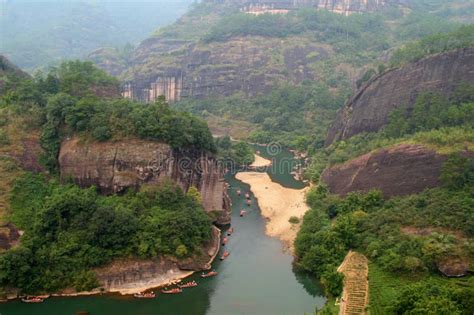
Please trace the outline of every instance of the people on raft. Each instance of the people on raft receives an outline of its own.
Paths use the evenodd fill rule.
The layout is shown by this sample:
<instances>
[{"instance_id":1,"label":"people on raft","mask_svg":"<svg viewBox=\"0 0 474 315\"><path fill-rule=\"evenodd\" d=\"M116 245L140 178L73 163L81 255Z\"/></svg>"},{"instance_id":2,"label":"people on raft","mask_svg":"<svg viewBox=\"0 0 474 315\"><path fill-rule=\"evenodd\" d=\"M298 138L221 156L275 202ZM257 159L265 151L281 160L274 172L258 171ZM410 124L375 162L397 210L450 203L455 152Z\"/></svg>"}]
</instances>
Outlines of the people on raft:
<instances>
[{"instance_id":1,"label":"people on raft","mask_svg":"<svg viewBox=\"0 0 474 315\"><path fill-rule=\"evenodd\" d=\"M217 272L214 270L211 271L207 273L203 273L202 272L201 277L204 278L215 276L217 275Z\"/></svg>"},{"instance_id":2,"label":"people on raft","mask_svg":"<svg viewBox=\"0 0 474 315\"><path fill-rule=\"evenodd\" d=\"M225 251L221 257L220 259L223 260L228 257L230 253L227 251Z\"/></svg>"},{"instance_id":3,"label":"people on raft","mask_svg":"<svg viewBox=\"0 0 474 315\"><path fill-rule=\"evenodd\" d=\"M242 209L240 213L240 217L243 217L246 213L246 211Z\"/></svg>"},{"instance_id":4,"label":"people on raft","mask_svg":"<svg viewBox=\"0 0 474 315\"><path fill-rule=\"evenodd\" d=\"M29 303L41 303L45 300L44 299L36 296L27 296L29 297L21 298L22 302Z\"/></svg>"},{"instance_id":5,"label":"people on raft","mask_svg":"<svg viewBox=\"0 0 474 315\"><path fill-rule=\"evenodd\" d=\"M228 228L227 235L230 236L233 232L234 230L232 226L229 230Z\"/></svg>"},{"instance_id":6,"label":"people on raft","mask_svg":"<svg viewBox=\"0 0 474 315\"><path fill-rule=\"evenodd\" d=\"M156 294L152 291L147 293L143 292L140 292L136 294L134 294L134 297L137 298L155 298Z\"/></svg>"},{"instance_id":7,"label":"people on raft","mask_svg":"<svg viewBox=\"0 0 474 315\"><path fill-rule=\"evenodd\" d=\"M228 240L228 238L226 237L224 237L222 243L223 247L224 246L227 244Z\"/></svg>"},{"instance_id":8,"label":"people on raft","mask_svg":"<svg viewBox=\"0 0 474 315\"><path fill-rule=\"evenodd\" d=\"M246 199L250 199L250 194L248 193L246 193L245 196Z\"/></svg>"},{"instance_id":9,"label":"people on raft","mask_svg":"<svg viewBox=\"0 0 474 315\"><path fill-rule=\"evenodd\" d=\"M188 282L178 286L181 288L189 288L198 286L197 282L194 280L189 282Z\"/></svg>"},{"instance_id":10,"label":"people on raft","mask_svg":"<svg viewBox=\"0 0 474 315\"><path fill-rule=\"evenodd\" d=\"M238 190L237 191L238 196L241 196L241 192L242 191Z\"/></svg>"},{"instance_id":11,"label":"people on raft","mask_svg":"<svg viewBox=\"0 0 474 315\"><path fill-rule=\"evenodd\" d=\"M249 200L246 201L247 206L250 206L251 205L251 201Z\"/></svg>"},{"instance_id":12,"label":"people on raft","mask_svg":"<svg viewBox=\"0 0 474 315\"><path fill-rule=\"evenodd\" d=\"M173 294L182 293L182 289L180 288L174 288L169 290L166 288L160 291L164 294Z\"/></svg>"}]
</instances>

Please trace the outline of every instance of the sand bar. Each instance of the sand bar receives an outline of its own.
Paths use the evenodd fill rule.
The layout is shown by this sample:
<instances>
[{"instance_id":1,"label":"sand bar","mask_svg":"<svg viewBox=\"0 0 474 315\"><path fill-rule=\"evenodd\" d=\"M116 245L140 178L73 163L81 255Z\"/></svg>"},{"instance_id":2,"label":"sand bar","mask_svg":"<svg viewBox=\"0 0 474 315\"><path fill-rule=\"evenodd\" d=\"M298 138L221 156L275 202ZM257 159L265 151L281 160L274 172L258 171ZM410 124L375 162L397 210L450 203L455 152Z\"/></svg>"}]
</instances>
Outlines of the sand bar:
<instances>
[{"instance_id":1,"label":"sand bar","mask_svg":"<svg viewBox=\"0 0 474 315\"><path fill-rule=\"evenodd\" d=\"M299 224L291 224L288 219L293 216L298 217L302 222L302 217L309 208L305 202L305 194L309 188L301 189L302 190L286 188L277 183L273 182L267 173L259 172L241 172L236 175L237 179L251 186L251 190L257 199L262 215L267 218L266 231L267 235L280 238L291 251L293 251L293 242L299 229Z\"/></svg>"}]
</instances>

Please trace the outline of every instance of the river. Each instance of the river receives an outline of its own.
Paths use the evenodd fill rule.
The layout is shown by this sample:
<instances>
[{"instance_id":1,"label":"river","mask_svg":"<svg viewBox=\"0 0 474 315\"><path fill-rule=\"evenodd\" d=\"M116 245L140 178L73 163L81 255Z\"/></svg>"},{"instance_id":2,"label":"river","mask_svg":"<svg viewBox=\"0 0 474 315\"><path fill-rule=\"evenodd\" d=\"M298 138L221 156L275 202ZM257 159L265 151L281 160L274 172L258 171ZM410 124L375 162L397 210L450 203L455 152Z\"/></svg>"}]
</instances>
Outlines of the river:
<instances>
[{"instance_id":1,"label":"river","mask_svg":"<svg viewBox=\"0 0 474 315\"><path fill-rule=\"evenodd\" d=\"M73 315L80 311L88 311L90 315L154 315L158 314L183 315L201 315L250 314L267 315L286 314L290 315L305 314L312 314L316 306L322 307L325 302L321 289L313 277L305 273L294 270L292 263L293 257L283 250L282 243L277 239L264 235L264 220L252 194L251 198L253 202L245 218L239 217L239 210L245 207L244 197L239 197L236 192L239 188L243 192L249 191L249 186L235 179L234 175L226 174L226 181L231 185L229 193L233 203L232 225L235 230L225 247L231 254L223 263L217 259L213 264L213 268L219 273L215 278L201 279L197 273L184 281L195 279L199 283L198 287L187 289L180 295L158 295L155 299L147 300L135 299L129 296L107 295L66 298L58 297L50 298L39 304L26 304L19 301L13 301L0 305L0 315ZM256 146L263 157L270 158L277 164L268 170L272 180L291 188L301 188L305 186L290 175L290 167L276 167L285 163L295 163L290 152L283 150L268 150L264 147Z\"/></svg>"}]
</instances>

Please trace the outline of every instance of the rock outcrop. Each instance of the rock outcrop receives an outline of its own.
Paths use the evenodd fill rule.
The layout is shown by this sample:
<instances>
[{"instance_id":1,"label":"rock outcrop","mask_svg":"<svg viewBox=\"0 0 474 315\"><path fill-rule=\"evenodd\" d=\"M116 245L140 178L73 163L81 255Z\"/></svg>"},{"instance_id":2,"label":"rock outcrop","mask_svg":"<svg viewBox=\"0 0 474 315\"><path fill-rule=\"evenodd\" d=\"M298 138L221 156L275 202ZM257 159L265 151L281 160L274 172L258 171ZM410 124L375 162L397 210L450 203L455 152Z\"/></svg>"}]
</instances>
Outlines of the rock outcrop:
<instances>
[{"instance_id":1,"label":"rock outcrop","mask_svg":"<svg viewBox=\"0 0 474 315\"><path fill-rule=\"evenodd\" d=\"M400 4L408 2L410 1L390 0L235 0L206 0L203 2L212 3L230 3L237 4L246 9L267 8L270 10L293 10L306 7L314 7L331 11L332 12L348 15L355 13L379 11L388 5Z\"/></svg>"},{"instance_id":2,"label":"rock outcrop","mask_svg":"<svg viewBox=\"0 0 474 315\"><path fill-rule=\"evenodd\" d=\"M195 255L185 261L180 261L173 258L162 257L150 260L132 259L123 259L117 260L106 266L101 267L94 270L101 288L108 292L119 292L123 294L130 294L144 291L148 289L166 285L169 283L188 276L194 271L205 270L210 270L212 262L216 256L220 248L220 230L214 227L211 240L204 246L203 251L200 255Z\"/></svg>"},{"instance_id":3,"label":"rock outcrop","mask_svg":"<svg viewBox=\"0 0 474 315\"><path fill-rule=\"evenodd\" d=\"M382 191L385 197L400 196L418 193L428 188L436 187L440 185L439 177L441 169L446 157L435 152L421 145L405 144L401 144L390 148L384 149L369 153L347 162L341 165L337 165L329 168L324 171L321 177L322 181L327 184L331 192L343 196L350 192L357 191L366 192L372 189L378 189Z\"/></svg>"},{"instance_id":4,"label":"rock outcrop","mask_svg":"<svg viewBox=\"0 0 474 315\"><path fill-rule=\"evenodd\" d=\"M339 112L336 119L330 127L326 141L326 146L335 141L345 139L362 132L376 132L388 123L389 115L393 110L405 105L409 111L412 108L418 96L425 92L434 92L449 97L460 83L474 83L474 47L473 47L427 57L417 62L411 63L397 69L393 69L371 80L349 99L345 106Z\"/></svg>"},{"instance_id":5,"label":"rock outcrop","mask_svg":"<svg viewBox=\"0 0 474 315\"><path fill-rule=\"evenodd\" d=\"M223 42L213 42L205 45L179 40L172 40L159 37L153 37L143 42L136 50L130 62L130 68L123 76L131 79L126 81L121 94L125 97L146 102L152 102L159 96L164 96L170 102L178 101L184 98L203 98L219 96L229 96L239 92L246 97L252 97L263 93L269 93L276 84L288 82L295 84L300 83L304 80L318 80L318 74L312 69L311 64L317 61L328 57L331 52L328 47L309 42L302 38L293 38L289 39L254 37L236 37Z\"/></svg>"},{"instance_id":6,"label":"rock outcrop","mask_svg":"<svg viewBox=\"0 0 474 315\"><path fill-rule=\"evenodd\" d=\"M220 224L226 224L230 222L230 201L226 193L227 185L224 181L222 168L211 154L193 150L183 151L173 150L168 144L142 140L126 140L111 142L81 142L77 137L65 140L62 144L59 156L60 173L63 180L71 179L81 187L96 186L104 194L119 193L130 187L136 188L143 184L158 184L164 181L173 180L186 192L193 185L200 190L204 208L208 211L215 211L218 216L216 222Z\"/></svg>"}]
</instances>

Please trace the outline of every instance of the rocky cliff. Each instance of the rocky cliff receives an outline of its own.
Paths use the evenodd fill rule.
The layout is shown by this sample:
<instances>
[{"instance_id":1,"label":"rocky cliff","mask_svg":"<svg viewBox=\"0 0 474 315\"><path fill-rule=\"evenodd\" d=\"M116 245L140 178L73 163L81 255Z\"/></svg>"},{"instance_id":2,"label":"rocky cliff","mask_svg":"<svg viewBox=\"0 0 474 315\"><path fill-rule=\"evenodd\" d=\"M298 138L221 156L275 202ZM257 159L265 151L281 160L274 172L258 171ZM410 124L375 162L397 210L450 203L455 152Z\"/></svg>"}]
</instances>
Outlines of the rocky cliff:
<instances>
[{"instance_id":1,"label":"rocky cliff","mask_svg":"<svg viewBox=\"0 0 474 315\"><path fill-rule=\"evenodd\" d=\"M71 179L76 183L83 187L95 185L104 193L119 193L130 187L138 187L143 184L157 184L170 179L176 182L185 192L193 185L200 190L204 208L208 211L216 211L218 217L215 222L225 224L230 222L229 206L230 202L226 192L227 186L223 178L223 170L214 157L208 153L199 152L191 150L187 151L174 150L167 144L141 140L127 140L112 142L96 142L88 143L82 142L77 138L72 138L64 141L61 146L59 157L60 173L63 180Z\"/></svg>"},{"instance_id":2,"label":"rocky cliff","mask_svg":"<svg viewBox=\"0 0 474 315\"><path fill-rule=\"evenodd\" d=\"M236 0L238 1L230 0L204 0L204 2L211 3L230 3L237 4L246 9L254 9L258 7L276 10L280 9L287 10L292 10L307 7L314 7L331 11L337 13L348 15L353 13L370 12L378 11L389 5L409 2L410 1L390 0Z\"/></svg>"},{"instance_id":3,"label":"rocky cliff","mask_svg":"<svg viewBox=\"0 0 474 315\"><path fill-rule=\"evenodd\" d=\"M442 54L431 56L414 63L408 64L400 68L391 70L371 80L352 96L338 114L336 119L330 128L326 141L326 146L337 140L345 139L362 132L376 132L388 122L389 114L395 109L405 105L410 110L413 106L418 95L425 92L436 92L448 97L452 94L458 84L465 82L474 83L474 47L471 47Z\"/></svg>"},{"instance_id":4,"label":"rocky cliff","mask_svg":"<svg viewBox=\"0 0 474 315\"><path fill-rule=\"evenodd\" d=\"M383 149L370 153L364 155L343 164L334 166L329 168L324 171L321 177L322 181L327 184L331 192L340 195L345 195L350 192L357 191L367 192L372 189L378 189L382 191L386 197L409 195L423 191L424 189L436 187L440 185L439 177L441 169L446 157L435 152L421 145L402 144L389 148Z\"/></svg>"},{"instance_id":5,"label":"rocky cliff","mask_svg":"<svg viewBox=\"0 0 474 315\"><path fill-rule=\"evenodd\" d=\"M124 76L131 79L124 84L123 96L142 101L151 102L161 95L171 102L186 98L202 98L216 96L229 96L240 91L245 97L252 97L261 93L268 93L278 83L290 83L297 84L305 80L317 80L320 76L310 65L316 61L327 58L332 52L330 47L309 42L306 38L293 37L289 39L254 37L239 37L230 39L224 42L214 42L206 45L186 41L165 39L158 37L153 37L143 42L136 51L131 61L131 67Z\"/></svg>"}]
</instances>

